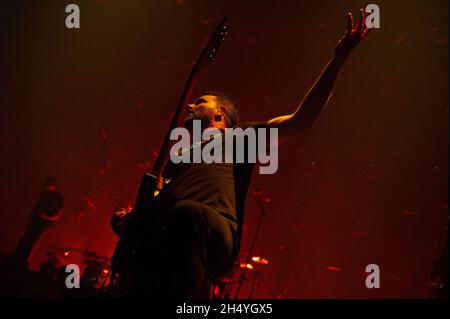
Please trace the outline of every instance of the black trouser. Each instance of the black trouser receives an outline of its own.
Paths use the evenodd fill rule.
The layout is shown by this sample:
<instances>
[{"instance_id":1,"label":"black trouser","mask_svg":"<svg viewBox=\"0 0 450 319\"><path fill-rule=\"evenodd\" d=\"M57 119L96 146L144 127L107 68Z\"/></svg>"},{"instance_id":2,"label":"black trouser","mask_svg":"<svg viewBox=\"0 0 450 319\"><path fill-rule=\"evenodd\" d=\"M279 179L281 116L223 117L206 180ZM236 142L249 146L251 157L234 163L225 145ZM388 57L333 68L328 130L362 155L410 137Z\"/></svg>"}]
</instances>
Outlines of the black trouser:
<instances>
[{"instance_id":1,"label":"black trouser","mask_svg":"<svg viewBox=\"0 0 450 319\"><path fill-rule=\"evenodd\" d=\"M131 284L131 296L168 299L191 298L207 298L205 290L208 281L225 273L231 269L238 249L237 240L236 222L226 218L210 207L195 201L184 200L177 203L164 217L158 235L154 236L143 245L139 252L139 265Z\"/></svg>"},{"instance_id":2,"label":"black trouser","mask_svg":"<svg viewBox=\"0 0 450 319\"><path fill-rule=\"evenodd\" d=\"M10 259L11 264L18 267L26 268L29 256L32 252L34 244L43 234L54 222L42 219L37 217L31 220L26 230L24 235L19 242L11 256Z\"/></svg>"}]
</instances>

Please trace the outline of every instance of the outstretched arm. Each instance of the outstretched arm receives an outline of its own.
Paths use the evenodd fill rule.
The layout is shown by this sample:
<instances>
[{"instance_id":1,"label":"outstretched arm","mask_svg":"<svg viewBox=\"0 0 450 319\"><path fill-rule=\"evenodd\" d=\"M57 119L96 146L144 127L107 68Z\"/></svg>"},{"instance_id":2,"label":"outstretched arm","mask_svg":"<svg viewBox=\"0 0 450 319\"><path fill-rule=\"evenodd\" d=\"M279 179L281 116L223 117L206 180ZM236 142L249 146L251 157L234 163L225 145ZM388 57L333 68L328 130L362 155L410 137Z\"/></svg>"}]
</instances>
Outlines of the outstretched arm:
<instances>
[{"instance_id":1,"label":"outstretched arm","mask_svg":"<svg viewBox=\"0 0 450 319\"><path fill-rule=\"evenodd\" d=\"M364 10L360 8L359 20L355 27L353 25L353 20L351 12L347 14L347 30L344 36L338 43L334 55L325 68L317 80L309 91L300 105L294 113L274 118L268 121L268 127L278 127L280 137L290 137L311 126L314 122L323 108L327 103L331 95L336 78L346 59L359 42L367 35L370 30L366 26L364 14Z\"/></svg>"}]
</instances>

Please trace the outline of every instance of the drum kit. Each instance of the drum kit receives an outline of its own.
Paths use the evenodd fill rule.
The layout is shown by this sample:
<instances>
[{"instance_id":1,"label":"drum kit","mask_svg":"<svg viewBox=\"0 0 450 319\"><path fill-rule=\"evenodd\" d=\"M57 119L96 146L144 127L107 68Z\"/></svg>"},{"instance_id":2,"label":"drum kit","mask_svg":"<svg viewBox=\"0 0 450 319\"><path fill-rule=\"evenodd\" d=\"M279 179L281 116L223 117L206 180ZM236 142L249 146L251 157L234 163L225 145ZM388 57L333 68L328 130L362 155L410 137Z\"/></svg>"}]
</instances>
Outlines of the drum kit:
<instances>
[{"instance_id":1,"label":"drum kit","mask_svg":"<svg viewBox=\"0 0 450 319\"><path fill-rule=\"evenodd\" d=\"M60 280L66 277L65 269L71 259L73 254L80 254L84 264L84 268L80 280L80 286L89 289L100 289L106 287L110 271L109 265L111 259L108 257L99 256L94 252L87 250L69 247L51 247L47 253L48 260L41 266L41 272L48 274L55 280Z\"/></svg>"},{"instance_id":2,"label":"drum kit","mask_svg":"<svg viewBox=\"0 0 450 319\"><path fill-rule=\"evenodd\" d=\"M257 188L253 193L260 207L259 219L257 225L248 253L238 258L228 276L217 279L212 283L211 288L210 295L212 299L216 299L243 298L241 291L241 289L246 282L248 286L248 299L252 298L256 288L258 287L262 279L261 276L261 272L269 263L268 259L258 256L253 255L254 249L263 223L268 217L268 212L265 206L266 203L270 202L270 198L263 197L264 193L263 189Z\"/></svg>"},{"instance_id":3,"label":"drum kit","mask_svg":"<svg viewBox=\"0 0 450 319\"><path fill-rule=\"evenodd\" d=\"M215 299L246 298L250 299L253 297L255 290L259 285L262 280L261 274L265 267L265 266L269 264L269 260L260 256L241 256L236 261L233 268L228 274L213 281L211 286L210 295L211 299ZM243 296L241 288L245 285L246 287L247 296Z\"/></svg>"},{"instance_id":4,"label":"drum kit","mask_svg":"<svg viewBox=\"0 0 450 319\"><path fill-rule=\"evenodd\" d=\"M41 272L55 280L63 282L67 274L65 271L66 266L72 262L75 258L74 254L81 255L84 265L80 280L80 286L86 289L105 291L108 289L110 272L110 258L101 256L92 251L69 247L51 247L47 253L48 260L41 267ZM238 257L231 271L227 275L217 279L211 284L210 297L214 299L245 298L251 298L262 280L261 274L264 269L269 263L269 259L259 256L253 256L246 255ZM242 295L247 292L248 296L239 296L240 291ZM245 289L240 290L244 285Z\"/></svg>"}]
</instances>

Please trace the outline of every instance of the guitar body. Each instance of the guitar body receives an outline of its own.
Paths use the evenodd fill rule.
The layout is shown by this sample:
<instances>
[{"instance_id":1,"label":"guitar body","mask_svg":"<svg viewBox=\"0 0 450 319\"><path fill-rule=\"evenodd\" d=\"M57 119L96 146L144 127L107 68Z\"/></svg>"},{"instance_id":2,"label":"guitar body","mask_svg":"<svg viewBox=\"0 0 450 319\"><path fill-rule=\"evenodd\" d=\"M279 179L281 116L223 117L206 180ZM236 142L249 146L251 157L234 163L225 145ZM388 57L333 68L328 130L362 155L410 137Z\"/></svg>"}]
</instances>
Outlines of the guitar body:
<instances>
[{"instance_id":1,"label":"guitar body","mask_svg":"<svg viewBox=\"0 0 450 319\"><path fill-rule=\"evenodd\" d=\"M156 215L157 197L153 195L156 188L157 179L158 178L150 174L145 174L141 182L135 204L134 209L125 216L121 222L125 224L123 226L123 231L117 244L112 258L111 267L111 271L121 277L129 277L135 268L137 255L137 251L142 240L142 237L145 233L144 227L152 227L142 219L143 218Z\"/></svg>"}]
</instances>

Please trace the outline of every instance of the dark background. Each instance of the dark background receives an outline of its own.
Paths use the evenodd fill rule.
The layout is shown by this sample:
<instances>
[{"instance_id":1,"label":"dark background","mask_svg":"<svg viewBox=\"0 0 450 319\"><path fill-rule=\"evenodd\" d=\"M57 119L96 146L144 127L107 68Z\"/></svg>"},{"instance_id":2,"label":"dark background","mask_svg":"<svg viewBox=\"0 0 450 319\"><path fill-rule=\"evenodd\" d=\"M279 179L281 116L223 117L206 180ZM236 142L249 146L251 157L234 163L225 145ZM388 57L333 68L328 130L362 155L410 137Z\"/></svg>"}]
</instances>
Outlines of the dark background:
<instances>
[{"instance_id":1,"label":"dark background","mask_svg":"<svg viewBox=\"0 0 450 319\"><path fill-rule=\"evenodd\" d=\"M242 120L263 120L293 112L332 55L336 43L345 31L345 13L366 6L362 1L201 1L177 0L155 1L56 1L1 1L0 7L0 250L5 257L13 250L26 226L26 215L42 189L45 177L53 174L60 178L66 201L62 220L44 235L30 261L32 268L38 270L50 247L59 246L91 250L102 256L111 256L117 239L109 228L109 218L115 210L133 202L141 176L152 164L193 62L215 26L225 14L230 18L230 36L223 44L215 63L204 68L195 94L212 89L225 92L238 103ZM279 171L274 175L260 175L255 171L251 191L260 186L271 201L265 204L270 216L264 223L254 253L271 261L263 269L254 296L261 298L303 298L430 297L427 280L447 235L448 212L448 1L378 1L381 11L381 28L374 31L352 54L339 76L333 97L313 128L279 149ZM260 215L255 196L248 195L242 251L247 252ZM364 284L365 266L371 263L379 264L381 272L381 289L368 290ZM70 3L79 4L81 12L81 29L66 29L65 6ZM71 262L81 263L81 257L74 253Z\"/></svg>"}]
</instances>

